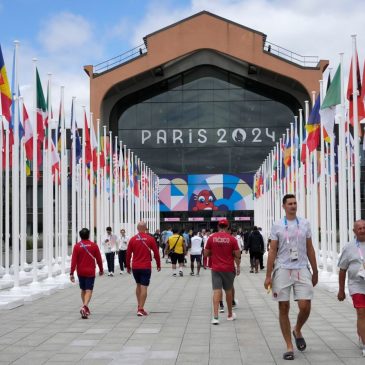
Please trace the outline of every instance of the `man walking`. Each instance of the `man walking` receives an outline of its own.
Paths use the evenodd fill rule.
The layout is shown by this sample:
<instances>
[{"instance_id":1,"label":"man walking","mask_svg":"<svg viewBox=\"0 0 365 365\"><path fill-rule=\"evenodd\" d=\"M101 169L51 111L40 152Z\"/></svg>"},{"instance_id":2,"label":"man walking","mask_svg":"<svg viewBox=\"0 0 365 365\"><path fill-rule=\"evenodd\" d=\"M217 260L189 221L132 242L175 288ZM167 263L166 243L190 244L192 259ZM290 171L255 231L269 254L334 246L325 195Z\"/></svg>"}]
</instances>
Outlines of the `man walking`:
<instances>
[{"instance_id":1,"label":"man walking","mask_svg":"<svg viewBox=\"0 0 365 365\"><path fill-rule=\"evenodd\" d=\"M263 254L264 248L264 241L262 236L258 230L259 229L255 226L254 225L253 230L248 239L248 241L247 248L250 254L250 256L251 268L250 273L254 273L252 272L258 273L259 264L260 262L260 258Z\"/></svg>"},{"instance_id":2,"label":"man walking","mask_svg":"<svg viewBox=\"0 0 365 365\"><path fill-rule=\"evenodd\" d=\"M212 324L217 325L219 324L218 310L219 304L222 299L222 287L225 292L228 311L228 315L227 320L231 321L235 319L236 317L232 310L232 289L235 276L240 274L240 259L241 253L236 239L231 235L227 233L229 225L228 220L224 218L219 221L218 224L219 232L213 234L209 236L204 252L204 256L211 258L213 297L213 315Z\"/></svg>"},{"instance_id":3,"label":"man walking","mask_svg":"<svg viewBox=\"0 0 365 365\"><path fill-rule=\"evenodd\" d=\"M107 226L106 230L106 234L104 237L102 242L108 268L108 276L114 276L114 264L116 248L117 240L117 236L112 233L112 228Z\"/></svg>"},{"instance_id":4,"label":"man walking","mask_svg":"<svg viewBox=\"0 0 365 365\"><path fill-rule=\"evenodd\" d=\"M125 229L121 229L120 234L118 241L119 248L118 253L118 258L120 269L120 275L124 274L124 270L126 267L126 256L129 239L129 238L126 234Z\"/></svg>"},{"instance_id":5,"label":"man walking","mask_svg":"<svg viewBox=\"0 0 365 365\"><path fill-rule=\"evenodd\" d=\"M172 269L173 273L172 276L177 277L176 268L176 264L179 263L179 276L183 277L183 270L184 260L186 253L186 247L184 241L183 236L179 235L177 228L173 228L172 233L174 234L168 238L166 250L166 254L170 257L172 265Z\"/></svg>"},{"instance_id":6,"label":"man walking","mask_svg":"<svg viewBox=\"0 0 365 365\"><path fill-rule=\"evenodd\" d=\"M339 283L338 300L342 301L346 298L345 291L345 286L346 274L348 271L348 289L353 301L353 305L356 310L357 316L357 331L359 338L359 344L361 348L363 357L365 354L365 349L364 345L365 341L365 263L364 259L365 255L365 220L359 220L354 223L354 229L355 237L349 244L345 245L341 254L338 265L340 269L339 276Z\"/></svg>"},{"instance_id":7,"label":"man walking","mask_svg":"<svg viewBox=\"0 0 365 365\"><path fill-rule=\"evenodd\" d=\"M194 263L196 260L197 266L197 276L201 275L200 274L201 262L201 257L203 246L203 241L202 237L199 236L197 232L193 232L193 236L190 241L191 242L190 255L191 267L191 271L190 275L194 277Z\"/></svg>"},{"instance_id":8,"label":"man walking","mask_svg":"<svg viewBox=\"0 0 365 365\"><path fill-rule=\"evenodd\" d=\"M313 297L313 287L318 283L318 272L315 253L312 243L310 226L308 221L296 216L297 208L297 202L294 194L288 194L283 197L283 208L285 212L284 218L274 223L271 230L271 242L267 265L266 279L264 285L267 290L272 289L273 295L273 299L279 303L279 320L281 329L287 348L282 357L286 360L294 360L294 355L291 334L293 335L298 350L303 352L306 348L306 344L301 331L310 314L311 306L311 301ZM289 318L290 300L290 294L292 287L294 300L298 302L299 312L295 326L292 332ZM308 260L311 266L312 274L308 267Z\"/></svg>"},{"instance_id":9,"label":"man walking","mask_svg":"<svg viewBox=\"0 0 365 365\"><path fill-rule=\"evenodd\" d=\"M159 252L154 238L146 233L146 223L141 221L137 226L138 233L130 239L127 250L127 272L131 274L131 267L136 284L137 312L137 316L147 316L148 314L144 309L147 296L147 291L150 281L152 265L151 267L152 256L151 252L152 250L157 267L157 271L161 271L161 265ZM130 263L132 258L132 264Z\"/></svg>"},{"instance_id":10,"label":"man walking","mask_svg":"<svg viewBox=\"0 0 365 365\"><path fill-rule=\"evenodd\" d=\"M100 251L97 245L89 240L90 231L86 228L83 228L79 233L81 241L74 245L71 261L70 278L71 282L75 283L74 272L76 270L78 276L81 293L82 306L80 312L82 318L87 319L90 314L89 305L92 295L95 278L95 272L96 262L99 268L99 275L103 276L103 266Z\"/></svg>"}]
</instances>

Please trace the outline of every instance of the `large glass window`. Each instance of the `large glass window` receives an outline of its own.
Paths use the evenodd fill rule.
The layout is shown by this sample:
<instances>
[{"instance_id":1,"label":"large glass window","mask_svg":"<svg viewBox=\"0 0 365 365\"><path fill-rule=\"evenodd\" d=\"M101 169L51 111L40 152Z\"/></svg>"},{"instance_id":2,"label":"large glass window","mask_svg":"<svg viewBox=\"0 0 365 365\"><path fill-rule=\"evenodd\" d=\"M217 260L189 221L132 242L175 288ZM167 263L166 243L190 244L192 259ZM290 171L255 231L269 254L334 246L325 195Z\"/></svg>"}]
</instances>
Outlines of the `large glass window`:
<instances>
[{"instance_id":1,"label":"large glass window","mask_svg":"<svg viewBox=\"0 0 365 365\"><path fill-rule=\"evenodd\" d=\"M131 95L120 101L118 108L118 134L122 141L159 174L200 173L238 173L255 171L293 119L293 110L298 109L298 103L293 97L271 87L211 66L200 66Z\"/></svg>"}]
</instances>

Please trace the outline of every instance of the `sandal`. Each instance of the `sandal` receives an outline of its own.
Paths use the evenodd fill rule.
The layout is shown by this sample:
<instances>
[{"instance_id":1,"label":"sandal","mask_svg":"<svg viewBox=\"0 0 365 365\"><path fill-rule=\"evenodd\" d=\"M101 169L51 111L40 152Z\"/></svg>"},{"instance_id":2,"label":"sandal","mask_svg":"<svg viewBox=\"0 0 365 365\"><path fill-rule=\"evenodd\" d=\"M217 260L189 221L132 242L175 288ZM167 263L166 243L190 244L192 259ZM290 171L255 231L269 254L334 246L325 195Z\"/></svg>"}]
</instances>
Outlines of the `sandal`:
<instances>
[{"instance_id":1,"label":"sandal","mask_svg":"<svg viewBox=\"0 0 365 365\"><path fill-rule=\"evenodd\" d=\"M289 352L285 352L283 355L283 359L286 360L294 360L294 352L292 351L287 351Z\"/></svg>"},{"instance_id":2,"label":"sandal","mask_svg":"<svg viewBox=\"0 0 365 365\"><path fill-rule=\"evenodd\" d=\"M303 337L299 338L300 337L296 337L296 336L294 329L292 333L295 340L296 346L299 351L304 351L306 348L306 343Z\"/></svg>"}]
</instances>

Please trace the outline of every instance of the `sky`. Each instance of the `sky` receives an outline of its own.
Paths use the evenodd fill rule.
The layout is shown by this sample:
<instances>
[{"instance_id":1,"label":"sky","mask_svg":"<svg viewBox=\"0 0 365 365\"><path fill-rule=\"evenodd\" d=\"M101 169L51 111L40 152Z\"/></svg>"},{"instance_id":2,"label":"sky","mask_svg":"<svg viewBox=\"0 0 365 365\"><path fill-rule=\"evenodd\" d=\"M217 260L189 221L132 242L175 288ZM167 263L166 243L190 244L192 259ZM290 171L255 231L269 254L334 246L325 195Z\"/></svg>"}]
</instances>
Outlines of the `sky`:
<instances>
[{"instance_id":1,"label":"sky","mask_svg":"<svg viewBox=\"0 0 365 365\"><path fill-rule=\"evenodd\" d=\"M143 43L143 37L153 32L198 12L205 10L264 33L269 41L302 55L315 56L330 60L330 69L333 74L339 63L339 53L344 52L344 67L348 70L351 57L352 44L351 35L356 33L361 69L364 61L365 27L365 1L353 0L215 0L108 0L102 2L93 0L0 0L0 43L3 51L9 78L12 70L13 40L20 41L18 61L20 90L30 110L32 105L33 58L37 58L37 64L44 87L51 72L52 80L52 102L56 111L59 107L60 86L64 84L66 111L68 117L72 97L76 96L77 119L81 120L82 106L89 107L89 80L83 69L84 65L100 63Z\"/></svg>"}]
</instances>

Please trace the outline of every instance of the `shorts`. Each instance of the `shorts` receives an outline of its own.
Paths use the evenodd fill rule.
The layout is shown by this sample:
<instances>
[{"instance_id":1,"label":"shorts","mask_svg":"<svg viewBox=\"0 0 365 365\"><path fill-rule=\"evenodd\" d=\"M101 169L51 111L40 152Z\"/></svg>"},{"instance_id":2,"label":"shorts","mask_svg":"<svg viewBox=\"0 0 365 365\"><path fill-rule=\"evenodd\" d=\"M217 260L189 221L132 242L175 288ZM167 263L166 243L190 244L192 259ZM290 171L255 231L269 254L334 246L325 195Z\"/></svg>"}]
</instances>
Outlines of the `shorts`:
<instances>
[{"instance_id":1,"label":"shorts","mask_svg":"<svg viewBox=\"0 0 365 365\"><path fill-rule=\"evenodd\" d=\"M358 293L354 293L356 294L351 295L353 303L354 308L365 308L365 294Z\"/></svg>"},{"instance_id":2,"label":"shorts","mask_svg":"<svg viewBox=\"0 0 365 365\"><path fill-rule=\"evenodd\" d=\"M183 264L184 262L184 254L181 254L173 253L170 258L171 258L171 263L175 265L176 265L177 261L179 264Z\"/></svg>"},{"instance_id":3,"label":"shorts","mask_svg":"<svg viewBox=\"0 0 365 365\"><path fill-rule=\"evenodd\" d=\"M212 286L213 290L222 289L226 290L230 290L233 288L233 284L235 276L235 272L220 272L211 270L212 278Z\"/></svg>"},{"instance_id":4,"label":"shorts","mask_svg":"<svg viewBox=\"0 0 365 365\"><path fill-rule=\"evenodd\" d=\"M272 289L273 299L278 302L285 301L290 301L290 296L291 288L293 288L293 296L295 301L302 300L313 300L313 292L312 275L308 267L300 269L287 269L281 268L275 269L272 278Z\"/></svg>"},{"instance_id":5,"label":"shorts","mask_svg":"<svg viewBox=\"0 0 365 365\"><path fill-rule=\"evenodd\" d=\"M136 283L145 286L149 286L151 274L151 269L132 269L132 272Z\"/></svg>"},{"instance_id":6,"label":"shorts","mask_svg":"<svg viewBox=\"0 0 365 365\"><path fill-rule=\"evenodd\" d=\"M197 254L195 255L191 254L190 256L190 260L192 263L195 262L196 259L197 263L201 263L201 254Z\"/></svg>"},{"instance_id":7,"label":"shorts","mask_svg":"<svg viewBox=\"0 0 365 365\"><path fill-rule=\"evenodd\" d=\"M79 286L81 290L93 290L94 285L95 277L90 277L78 276L79 282Z\"/></svg>"}]
</instances>

